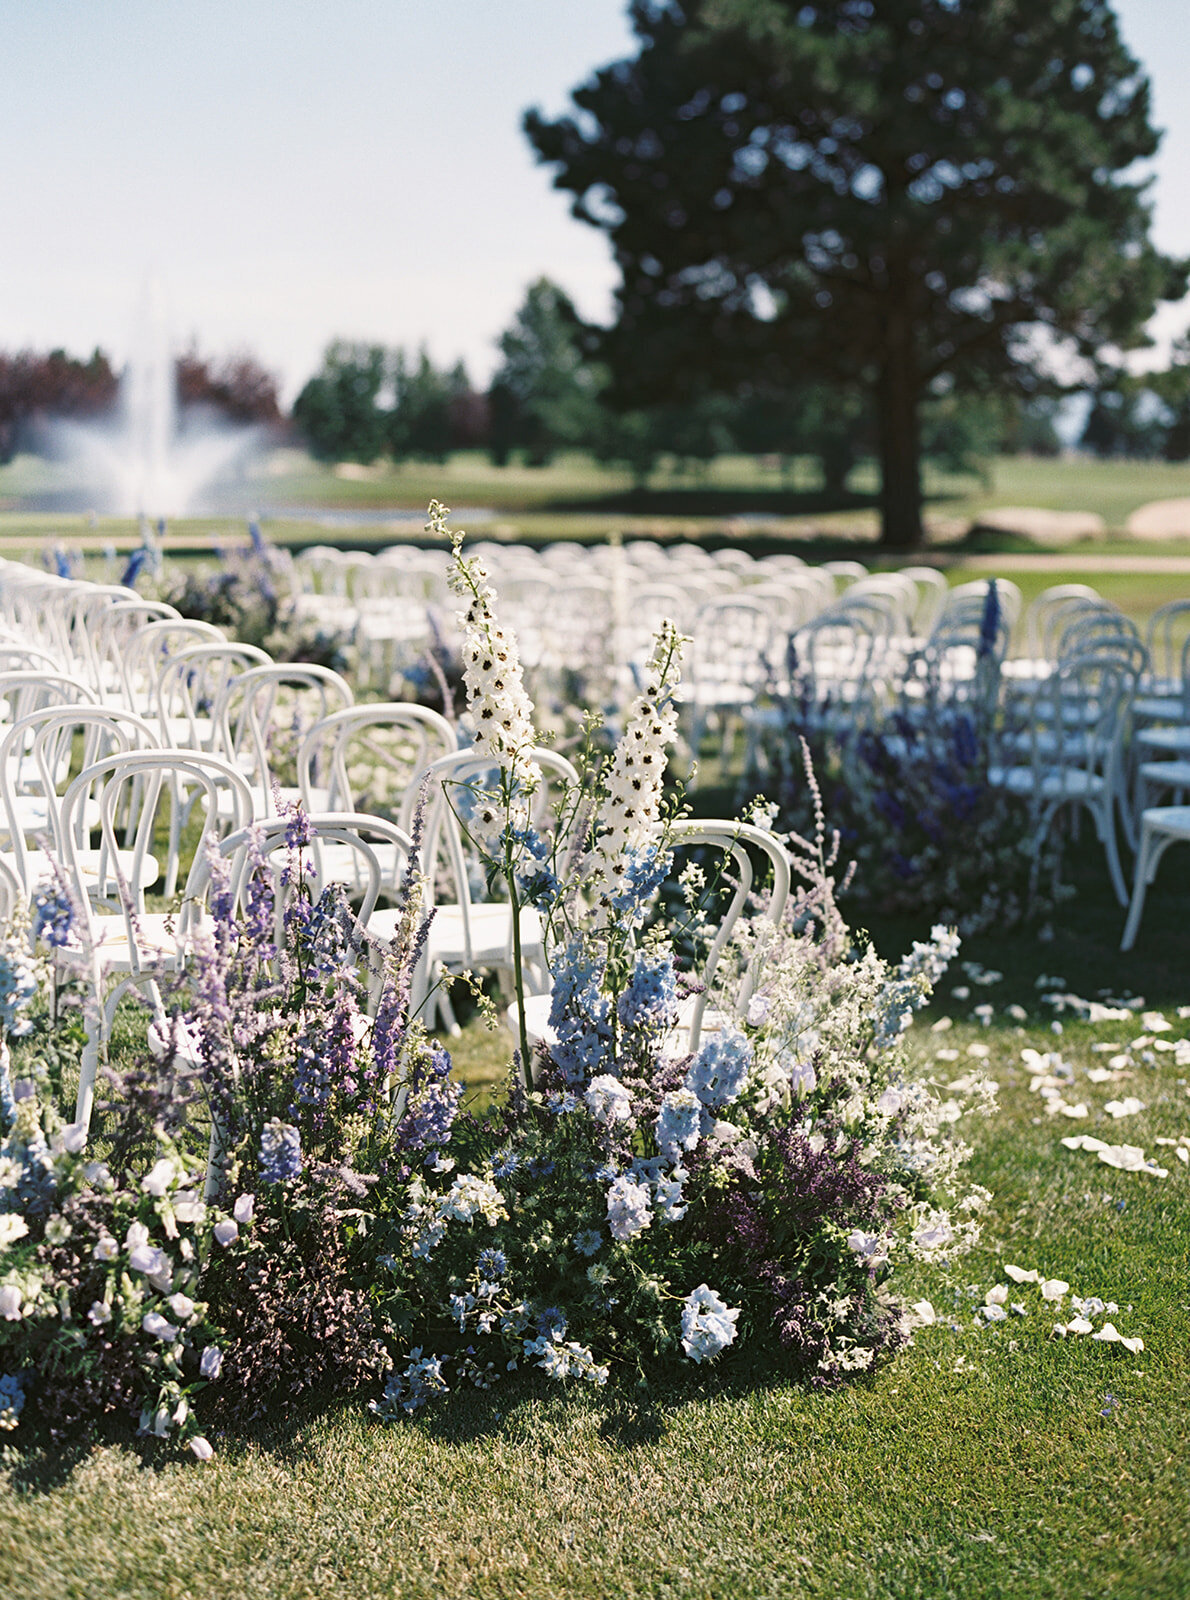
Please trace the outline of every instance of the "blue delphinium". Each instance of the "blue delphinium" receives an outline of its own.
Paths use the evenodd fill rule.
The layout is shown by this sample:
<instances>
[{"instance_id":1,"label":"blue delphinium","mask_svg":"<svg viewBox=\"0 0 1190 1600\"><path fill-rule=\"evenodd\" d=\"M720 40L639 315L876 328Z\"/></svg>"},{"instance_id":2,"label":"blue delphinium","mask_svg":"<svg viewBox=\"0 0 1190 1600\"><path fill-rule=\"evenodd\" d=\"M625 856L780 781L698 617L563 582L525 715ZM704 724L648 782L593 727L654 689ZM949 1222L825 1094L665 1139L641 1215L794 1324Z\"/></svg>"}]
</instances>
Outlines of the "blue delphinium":
<instances>
[{"instance_id":1,"label":"blue delphinium","mask_svg":"<svg viewBox=\"0 0 1190 1600\"><path fill-rule=\"evenodd\" d=\"M729 1028L722 1033L714 1035L703 1044L687 1070L685 1083L708 1108L720 1108L733 1102L740 1094L753 1061L752 1045L745 1035L737 1029Z\"/></svg>"},{"instance_id":2,"label":"blue delphinium","mask_svg":"<svg viewBox=\"0 0 1190 1600\"><path fill-rule=\"evenodd\" d=\"M268 1184L285 1182L299 1175L303 1165L299 1129L274 1117L262 1129L259 1156L261 1181Z\"/></svg>"},{"instance_id":3,"label":"blue delphinium","mask_svg":"<svg viewBox=\"0 0 1190 1600\"><path fill-rule=\"evenodd\" d=\"M617 1009L620 1020L628 1028L663 1028L671 1025L677 1008L677 982L672 955L668 951L651 954L643 952L636 959L629 982L619 997Z\"/></svg>"},{"instance_id":4,"label":"blue delphinium","mask_svg":"<svg viewBox=\"0 0 1190 1600\"><path fill-rule=\"evenodd\" d=\"M0 1378L0 1430L13 1430L18 1425L21 1413L25 1404L24 1374L2 1374Z\"/></svg>"},{"instance_id":5,"label":"blue delphinium","mask_svg":"<svg viewBox=\"0 0 1190 1600\"><path fill-rule=\"evenodd\" d=\"M52 948L62 948L68 943L74 923L74 908L68 895L63 889L52 885L43 885L34 892L32 929L35 938L43 941Z\"/></svg>"}]
</instances>

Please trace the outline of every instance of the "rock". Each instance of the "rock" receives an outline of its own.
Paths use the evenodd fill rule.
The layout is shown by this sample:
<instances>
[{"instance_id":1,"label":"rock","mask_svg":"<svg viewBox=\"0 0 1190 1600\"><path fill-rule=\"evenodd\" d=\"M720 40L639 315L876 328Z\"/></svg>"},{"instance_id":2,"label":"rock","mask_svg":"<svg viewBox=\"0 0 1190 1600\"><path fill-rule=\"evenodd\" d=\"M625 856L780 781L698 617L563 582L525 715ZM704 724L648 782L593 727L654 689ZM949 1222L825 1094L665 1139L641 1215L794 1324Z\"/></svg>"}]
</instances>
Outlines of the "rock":
<instances>
[{"instance_id":1,"label":"rock","mask_svg":"<svg viewBox=\"0 0 1190 1600\"><path fill-rule=\"evenodd\" d=\"M1099 514L1088 512L1064 512L1032 507L1000 507L982 512L972 527L972 533L987 531L1015 534L1042 545L1066 545L1085 540L1101 539L1106 536L1106 524Z\"/></svg>"},{"instance_id":2,"label":"rock","mask_svg":"<svg viewBox=\"0 0 1190 1600\"><path fill-rule=\"evenodd\" d=\"M1129 517L1126 525L1128 534L1138 539L1171 540L1190 538L1190 497L1151 502L1136 509Z\"/></svg>"}]
</instances>

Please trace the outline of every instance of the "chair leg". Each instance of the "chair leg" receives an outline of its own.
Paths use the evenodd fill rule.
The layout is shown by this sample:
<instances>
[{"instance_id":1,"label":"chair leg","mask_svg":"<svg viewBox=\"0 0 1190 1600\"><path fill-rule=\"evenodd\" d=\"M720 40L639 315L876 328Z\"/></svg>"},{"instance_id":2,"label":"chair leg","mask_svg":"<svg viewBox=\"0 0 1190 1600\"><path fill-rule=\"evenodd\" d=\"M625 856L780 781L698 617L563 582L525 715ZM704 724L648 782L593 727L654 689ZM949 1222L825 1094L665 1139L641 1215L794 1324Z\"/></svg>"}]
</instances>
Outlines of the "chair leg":
<instances>
[{"instance_id":1,"label":"chair leg","mask_svg":"<svg viewBox=\"0 0 1190 1600\"><path fill-rule=\"evenodd\" d=\"M1112 798L1109 793L1106 797L1107 804L1097 815L1096 820L1100 823L1099 832L1106 851L1110 876L1114 892L1121 906L1126 907L1129 903L1129 895L1120 860L1116 835Z\"/></svg>"},{"instance_id":2,"label":"chair leg","mask_svg":"<svg viewBox=\"0 0 1190 1600\"><path fill-rule=\"evenodd\" d=\"M1120 945L1120 951L1128 951L1133 947L1140 924L1147 887L1148 858L1152 844L1152 835L1148 827L1142 825L1141 839L1135 864L1133 890L1128 914Z\"/></svg>"}]
</instances>

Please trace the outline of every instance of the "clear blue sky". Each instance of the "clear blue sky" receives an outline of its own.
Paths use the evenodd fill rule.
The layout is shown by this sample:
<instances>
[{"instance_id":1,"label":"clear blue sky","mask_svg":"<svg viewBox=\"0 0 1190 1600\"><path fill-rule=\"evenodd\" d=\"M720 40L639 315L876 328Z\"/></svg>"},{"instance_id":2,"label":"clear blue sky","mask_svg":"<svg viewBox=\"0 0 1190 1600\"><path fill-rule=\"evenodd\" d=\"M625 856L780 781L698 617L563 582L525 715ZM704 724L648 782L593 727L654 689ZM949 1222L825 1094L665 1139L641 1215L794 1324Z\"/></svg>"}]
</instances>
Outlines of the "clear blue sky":
<instances>
[{"instance_id":1,"label":"clear blue sky","mask_svg":"<svg viewBox=\"0 0 1190 1600\"><path fill-rule=\"evenodd\" d=\"M99 343L122 359L140 290L151 273L164 282L176 336L216 353L248 347L281 374L291 396L335 334L429 347L439 362L464 356L476 379L486 379L494 360L493 339L507 324L529 279L543 272L564 284L588 316L607 313L615 276L602 235L573 221L519 132L519 113L531 103L556 112L590 69L632 51L622 0L102 0L11 1L4 9L0 71L0 347L59 344L83 353ZM1157 167L1155 238L1167 251L1190 253L1190 0L1116 0L1125 37L1153 78L1157 124L1169 129ZM1161 332L1180 332L1190 318L1187 306L1162 317Z\"/></svg>"}]
</instances>

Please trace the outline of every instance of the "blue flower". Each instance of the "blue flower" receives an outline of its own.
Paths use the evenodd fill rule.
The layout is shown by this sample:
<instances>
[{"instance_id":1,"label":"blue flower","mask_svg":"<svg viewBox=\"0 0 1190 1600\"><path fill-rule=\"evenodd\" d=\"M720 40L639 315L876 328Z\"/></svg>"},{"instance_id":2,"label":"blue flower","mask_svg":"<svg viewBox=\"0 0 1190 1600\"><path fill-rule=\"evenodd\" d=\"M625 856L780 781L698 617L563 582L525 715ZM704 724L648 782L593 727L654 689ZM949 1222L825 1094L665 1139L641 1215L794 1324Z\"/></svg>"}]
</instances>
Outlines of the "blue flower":
<instances>
[{"instance_id":1,"label":"blue flower","mask_svg":"<svg viewBox=\"0 0 1190 1600\"><path fill-rule=\"evenodd\" d=\"M25 1376L21 1374L0 1374L0 1430L11 1430L16 1428L26 1400L24 1389Z\"/></svg>"},{"instance_id":2,"label":"blue flower","mask_svg":"<svg viewBox=\"0 0 1190 1600\"><path fill-rule=\"evenodd\" d=\"M520 1159L518 1155L507 1147L495 1153L492 1159L492 1173L495 1178L505 1178L511 1176L518 1168L520 1164Z\"/></svg>"},{"instance_id":3,"label":"blue flower","mask_svg":"<svg viewBox=\"0 0 1190 1600\"><path fill-rule=\"evenodd\" d=\"M542 1310L538 1315L536 1322L538 1333L543 1336L548 1337L556 1335L558 1341L564 1340L567 1329L567 1320L562 1311L555 1307L549 1307Z\"/></svg>"},{"instance_id":4,"label":"blue flower","mask_svg":"<svg viewBox=\"0 0 1190 1600\"><path fill-rule=\"evenodd\" d=\"M286 1181L295 1177L301 1172L303 1166L299 1130L294 1126L273 1118L262 1129L259 1157L261 1182L273 1184Z\"/></svg>"},{"instance_id":5,"label":"blue flower","mask_svg":"<svg viewBox=\"0 0 1190 1600\"><path fill-rule=\"evenodd\" d=\"M721 1033L714 1035L702 1046L687 1070L684 1082L686 1087L694 1092L705 1106L716 1108L724 1106L738 1098L752 1064L753 1050L750 1041L738 1029L730 1028Z\"/></svg>"},{"instance_id":6,"label":"blue flower","mask_svg":"<svg viewBox=\"0 0 1190 1600\"><path fill-rule=\"evenodd\" d=\"M672 957L668 952L653 955L642 954L638 957L628 984L619 999L617 1009L621 1021L627 1028L663 1028L671 1023L677 1008L676 978Z\"/></svg>"},{"instance_id":7,"label":"blue flower","mask_svg":"<svg viewBox=\"0 0 1190 1600\"><path fill-rule=\"evenodd\" d=\"M486 1248L479 1254L477 1266L480 1274L484 1279L496 1279L502 1277L507 1270L508 1263L504 1252L497 1248Z\"/></svg>"}]
</instances>

